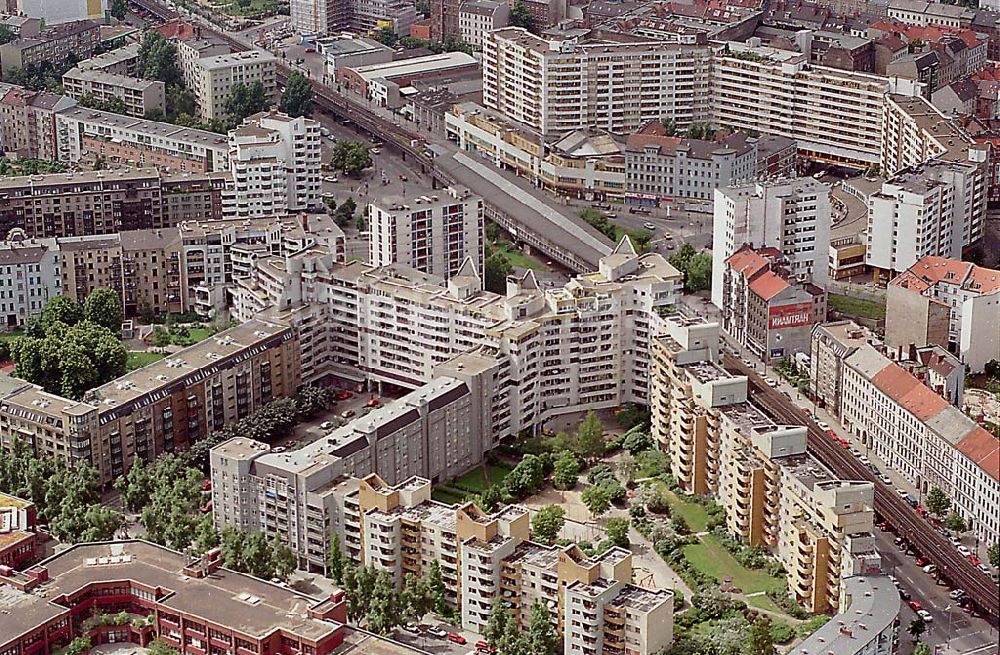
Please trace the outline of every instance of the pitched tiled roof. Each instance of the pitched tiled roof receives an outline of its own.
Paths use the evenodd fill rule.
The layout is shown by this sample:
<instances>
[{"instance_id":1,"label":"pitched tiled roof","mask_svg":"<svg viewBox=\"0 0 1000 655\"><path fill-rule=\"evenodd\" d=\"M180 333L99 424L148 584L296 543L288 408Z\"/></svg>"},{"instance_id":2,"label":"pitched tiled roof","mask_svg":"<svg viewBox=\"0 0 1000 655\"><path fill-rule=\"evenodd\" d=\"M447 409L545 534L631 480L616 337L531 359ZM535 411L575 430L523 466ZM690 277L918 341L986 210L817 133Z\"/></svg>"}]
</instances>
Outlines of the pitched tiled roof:
<instances>
[{"instance_id":1,"label":"pitched tiled roof","mask_svg":"<svg viewBox=\"0 0 1000 655\"><path fill-rule=\"evenodd\" d=\"M958 442L956 448L993 478L1000 481L1000 439L981 427L978 426Z\"/></svg>"},{"instance_id":2,"label":"pitched tiled roof","mask_svg":"<svg viewBox=\"0 0 1000 655\"><path fill-rule=\"evenodd\" d=\"M756 295L766 301L772 298L789 287L789 283L783 278L772 271L763 271L756 276L749 284L749 289Z\"/></svg>"},{"instance_id":3,"label":"pitched tiled roof","mask_svg":"<svg viewBox=\"0 0 1000 655\"><path fill-rule=\"evenodd\" d=\"M922 294L938 283L947 283L955 285L963 289L985 294L1000 292L1000 271L977 266L971 263L937 256L927 256L917 262L907 270L891 281L891 285L910 289Z\"/></svg>"},{"instance_id":4,"label":"pitched tiled roof","mask_svg":"<svg viewBox=\"0 0 1000 655\"><path fill-rule=\"evenodd\" d=\"M935 393L906 370L895 364L891 363L874 376L872 381L876 387L898 403L921 421L925 421L948 407L949 403Z\"/></svg>"}]
</instances>

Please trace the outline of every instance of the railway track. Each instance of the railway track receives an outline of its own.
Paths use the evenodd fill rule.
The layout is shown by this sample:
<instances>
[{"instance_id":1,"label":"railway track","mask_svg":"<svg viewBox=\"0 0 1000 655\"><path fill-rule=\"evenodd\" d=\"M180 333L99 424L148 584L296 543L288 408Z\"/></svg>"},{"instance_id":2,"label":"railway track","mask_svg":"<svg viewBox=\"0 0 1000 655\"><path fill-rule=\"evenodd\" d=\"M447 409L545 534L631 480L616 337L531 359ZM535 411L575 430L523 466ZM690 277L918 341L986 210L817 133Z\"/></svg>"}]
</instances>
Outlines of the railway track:
<instances>
[{"instance_id":1,"label":"railway track","mask_svg":"<svg viewBox=\"0 0 1000 655\"><path fill-rule=\"evenodd\" d=\"M997 584L964 557L939 533L913 510L905 501L878 479L871 471L849 452L829 438L811 417L805 415L783 395L765 384L758 374L732 355L726 354L724 360L726 367L748 377L750 389L754 399L777 420L787 424L805 425L808 430L808 450L838 476L844 479L868 481L874 484L876 512L893 527L897 534L908 539L915 549L937 566L939 577L964 590L982 613L995 622L1000 616L1000 597Z\"/></svg>"}]
</instances>

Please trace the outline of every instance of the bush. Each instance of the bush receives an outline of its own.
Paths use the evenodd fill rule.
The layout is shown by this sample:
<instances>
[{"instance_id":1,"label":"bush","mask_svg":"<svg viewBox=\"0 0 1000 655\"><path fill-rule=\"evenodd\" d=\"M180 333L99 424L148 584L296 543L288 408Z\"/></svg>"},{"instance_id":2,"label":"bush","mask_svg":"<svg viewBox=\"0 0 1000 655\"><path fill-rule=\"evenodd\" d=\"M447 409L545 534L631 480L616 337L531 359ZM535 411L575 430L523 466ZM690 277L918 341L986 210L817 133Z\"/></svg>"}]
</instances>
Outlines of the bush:
<instances>
[{"instance_id":1,"label":"bush","mask_svg":"<svg viewBox=\"0 0 1000 655\"><path fill-rule=\"evenodd\" d=\"M675 613L683 609L685 600L684 595L682 590L676 587L674 590L673 607Z\"/></svg>"},{"instance_id":2,"label":"bush","mask_svg":"<svg viewBox=\"0 0 1000 655\"><path fill-rule=\"evenodd\" d=\"M785 643L791 640L795 635L794 629L786 623L776 621L771 623L771 627L770 631L771 637L775 643Z\"/></svg>"},{"instance_id":3,"label":"bush","mask_svg":"<svg viewBox=\"0 0 1000 655\"><path fill-rule=\"evenodd\" d=\"M594 466L588 471L587 480L591 485L597 485L609 480L617 481L617 479L612 468L606 464L599 464Z\"/></svg>"}]
</instances>

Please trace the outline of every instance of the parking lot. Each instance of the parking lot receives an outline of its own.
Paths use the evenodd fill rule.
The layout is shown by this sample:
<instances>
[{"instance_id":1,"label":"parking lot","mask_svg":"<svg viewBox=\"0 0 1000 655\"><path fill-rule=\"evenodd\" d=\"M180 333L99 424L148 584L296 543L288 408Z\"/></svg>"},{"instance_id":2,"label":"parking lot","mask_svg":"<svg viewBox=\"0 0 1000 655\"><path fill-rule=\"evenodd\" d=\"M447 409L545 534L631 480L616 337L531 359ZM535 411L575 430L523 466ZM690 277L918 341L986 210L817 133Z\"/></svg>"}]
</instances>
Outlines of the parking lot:
<instances>
[{"instance_id":1,"label":"parking lot","mask_svg":"<svg viewBox=\"0 0 1000 655\"><path fill-rule=\"evenodd\" d=\"M416 632L403 628L397 628L393 638L401 643L438 655L464 655L475 652L475 644L482 639L482 636L470 631L459 629L449 624L435 621L425 621L418 626L423 629ZM461 639L466 640L464 644L453 642L447 637L451 634L460 635Z\"/></svg>"},{"instance_id":2,"label":"parking lot","mask_svg":"<svg viewBox=\"0 0 1000 655\"><path fill-rule=\"evenodd\" d=\"M363 392L359 393L355 390L350 390L350 398L338 399L335 406L307 422L303 422L296 426L292 432L274 443L274 448L294 449L316 441L328 434L339 427L368 413L376 407L393 400L401 394L391 393L381 396L375 393Z\"/></svg>"}]
</instances>

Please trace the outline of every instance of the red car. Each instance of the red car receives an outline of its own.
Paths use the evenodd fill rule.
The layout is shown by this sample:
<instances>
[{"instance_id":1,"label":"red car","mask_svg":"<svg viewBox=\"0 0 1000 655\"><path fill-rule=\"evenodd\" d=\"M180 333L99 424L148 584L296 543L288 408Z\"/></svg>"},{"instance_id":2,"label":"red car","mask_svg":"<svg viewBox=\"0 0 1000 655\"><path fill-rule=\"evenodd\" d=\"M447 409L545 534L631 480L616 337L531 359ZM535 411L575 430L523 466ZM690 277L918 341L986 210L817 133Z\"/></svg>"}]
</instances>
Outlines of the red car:
<instances>
[{"instance_id":1,"label":"red car","mask_svg":"<svg viewBox=\"0 0 1000 655\"><path fill-rule=\"evenodd\" d=\"M842 448L846 449L850 449L850 444L847 440L843 439L838 439L838 443L840 444Z\"/></svg>"},{"instance_id":2,"label":"red car","mask_svg":"<svg viewBox=\"0 0 1000 655\"><path fill-rule=\"evenodd\" d=\"M336 400L345 400L350 399L354 394L350 391L346 390L342 390L336 393Z\"/></svg>"},{"instance_id":3,"label":"red car","mask_svg":"<svg viewBox=\"0 0 1000 655\"><path fill-rule=\"evenodd\" d=\"M205 491L211 491L212 487L212 485L211 480L207 479L202 481L202 490Z\"/></svg>"},{"instance_id":4,"label":"red car","mask_svg":"<svg viewBox=\"0 0 1000 655\"><path fill-rule=\"evenodd\" d=\"M381 403L380 398L378 397L373 397L365 404L369 407L378 407Z\"/></svg>"},{"instance_id":5,"label":"red car","mask_svg":"<svg viewBox=\"0 0 1000 655\"><path fill-rule=\"evenodd\" d=\"M447 640L457 644L462 645L467 644L467 639L460 634L456 632L448 633Z\"/></svg>"},{"instance_id":6,"label":"red car","mask_svg":"<svg viewBox=\"0 0 1000 655\"><path fill-rule=\"evenodd\" d=\"M928 559L924 557L918 557L915 562L917 566L922 567L930 563Z\"/></svg>"},{"instance_id":7,"label":"red car","mask_svg":"<svg viewBox=\"0 0 1000 655\"><path fill-rule=\"evenodd\" d=\"M800 411L806 416L811 416L811 413L809 409L807 408L801 408Z\"/></svg>"},{"instance_id":8,"label":"red car","mask_svg":"<svg viewBox=\"0 0 1000 655\"><path fill-rule=\"evenodd\" d=\"M976 555L972 554L971 554L967 556L968 561L973 564L973 565L978 567L981 563L981 561Z\"/></svg>"},{"instance_id":9,"label":"red car","mask_svg":"<svg viewBox=\"0 0 1000 655\"><path fill-rule=\"evenodd\" d=\"M497 649L489 646L486 641L481 640L475 643L475 651L482 653L488 653L492 654L497 652Z\"/></svg>"},{"instance_id":10,"label":"red car","mask_svg":"<svg viewBox=\"0 0 1000 655\"><path fill-rule=\"evenodd\" d=\"M835 431L831 429L827 429L826 434L832 439L836 441L840 441L841 439L836 433Z\"/></svg>"},{"instance_id":11,"label":"red car","mask_svg":"<svg viewBox=\"0 0 1000 655\"><path fill-rule=\"evenodd\" d=\"M922 608L921 604L917 601L916 600L912 600L908 602L908 604L913 611L916 612L922 609Z\"/></svg>"},{"instance_id":12,"label":"red car","mask_svg":"<svg viewBox=\"0 0 1000 655\"><path fill-rule=\"evenodd\" d=\"M311 47L307 48L305 50L306 53L315 53L316 51L316 49Z\"/></svg>"}]
</instances>

